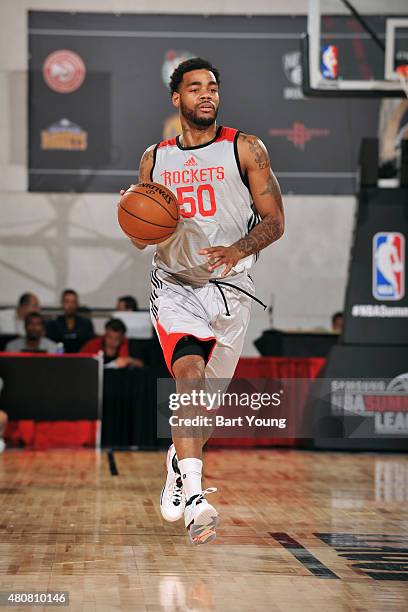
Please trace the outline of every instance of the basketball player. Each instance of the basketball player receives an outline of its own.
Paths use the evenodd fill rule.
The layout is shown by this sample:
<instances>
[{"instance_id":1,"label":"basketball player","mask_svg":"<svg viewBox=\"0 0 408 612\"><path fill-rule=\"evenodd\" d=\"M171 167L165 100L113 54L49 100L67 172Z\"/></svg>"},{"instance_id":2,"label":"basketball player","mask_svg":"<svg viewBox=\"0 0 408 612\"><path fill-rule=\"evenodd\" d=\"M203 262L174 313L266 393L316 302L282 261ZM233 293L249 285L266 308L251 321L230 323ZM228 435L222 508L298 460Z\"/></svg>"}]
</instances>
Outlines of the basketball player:
<instances>
[{"instance_id":1,"label":"basketball player","mask_svg":"<svg viewBox=\"0 0 408 612\"><path fill-rule=\"evenodd\" d=\"M283 233L284 217L280 188L271 168L267 151L258 138L227 127L218 126L216 121L219 104L219 71L208 62L198 57L181 63L171 76L170 87L173 105L178 109L182 128L181 135L148 148L141 159L139 181L163 183L176 194L180 205L181 220L175 234L157 246L152 277L151 314L168 367L176 381L178 393L188 392L206 379L232 379L241 351L249 321L252 298L257 301L249 271L259 252L279 238ZM194 435L182 437L176 435L173 428L173 441L167 455L167 478L161 496L161 513L166 520L175 521L183 516L192 543L199 544L214 540L219 514L204 496L213 490L201 491L202 449L207 437L198 431ZM139 248L146 246L136 240L131 240Z\"/></svg>"}]
</instances>

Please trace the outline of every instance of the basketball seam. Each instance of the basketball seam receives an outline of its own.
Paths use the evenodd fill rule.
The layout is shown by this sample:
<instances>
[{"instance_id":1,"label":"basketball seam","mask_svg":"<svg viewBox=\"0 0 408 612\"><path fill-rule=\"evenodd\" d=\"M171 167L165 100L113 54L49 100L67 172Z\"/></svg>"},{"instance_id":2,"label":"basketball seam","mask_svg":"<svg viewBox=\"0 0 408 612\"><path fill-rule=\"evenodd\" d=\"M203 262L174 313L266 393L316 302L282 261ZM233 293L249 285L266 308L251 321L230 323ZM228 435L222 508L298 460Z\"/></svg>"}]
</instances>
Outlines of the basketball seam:
<instances>
[{"instance_id":1,"label":"basketball seam","mask_svg":"<svg viewBox=\"0 0 408 612\"><path fill-rule=\"evenodd\" d=\"M120 208L125 212L131 216L148 224L164 228L174 229L177 226L168 226L155 223L149 220L144 219L132 213L121 205L120 204Z\"/></svg>"},{"instance_id":2,"label":"basketball seam","mask_svg":"<svg viewBox=\"0 0 408 612\"><path fill-rule=\"evenodd\" d=\"M164 209L169 215L173 220L178 221L179 219L179 217L175 218L170 212L167 208L166 208L158 201L154 198L145 193L140 191L130 190L131 193L136 193L144 196L148 198L153 200L153 201Z\"/></svg>"}]
</instances>

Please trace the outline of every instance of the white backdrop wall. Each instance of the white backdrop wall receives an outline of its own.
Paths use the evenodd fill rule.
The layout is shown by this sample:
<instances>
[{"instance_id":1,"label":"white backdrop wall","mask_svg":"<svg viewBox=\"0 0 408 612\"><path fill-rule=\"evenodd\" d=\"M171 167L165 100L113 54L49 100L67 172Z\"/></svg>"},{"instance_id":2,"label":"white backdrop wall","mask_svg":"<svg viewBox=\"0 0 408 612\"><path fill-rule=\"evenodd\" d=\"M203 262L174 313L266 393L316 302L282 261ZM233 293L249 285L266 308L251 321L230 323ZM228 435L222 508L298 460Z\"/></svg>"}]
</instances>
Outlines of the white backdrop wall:
<instances>
[{"instance_id":1,"label":"white backdrop wall","mask_svg":"<svg viewBox=\"0 0 408 612\"><path fill-rule=\"evenodd\" d=\"M136 251L122 236L116 222L116 198L108 194L53 194L27 193L27 133L26 128L27 106L26 70L27 62L27 13L28 9L115 12L201 13L203 9L183 0L164 1L98 0L0 0L0 305L14 303L22 292L29 290L38 294L43 304L55 304L62 288L69 286L77 289L85 305L113 307L117 294L134 293L144 308L148 305L148 275L152 253L150 248L143 252ZM354 211L354 199L345 197L304 197L286 196L285 203L287 222L286 235L275 245L263 253L254 273L258 296L268 303L274 302L274 325L285 328L300 328L329 327L331 313L343 306ZM243 14L248 12L247 0L223 1L207 0L205 7L206 13ZM254 303L252 320L245 347L244 354L255 354L251 343L268 324L268 315ZM288 13L288 5L284 1L254 0L251 4L251 14ZM291 0L290 13L306 14L307 0Z\"/></svg>"}]
</instances>

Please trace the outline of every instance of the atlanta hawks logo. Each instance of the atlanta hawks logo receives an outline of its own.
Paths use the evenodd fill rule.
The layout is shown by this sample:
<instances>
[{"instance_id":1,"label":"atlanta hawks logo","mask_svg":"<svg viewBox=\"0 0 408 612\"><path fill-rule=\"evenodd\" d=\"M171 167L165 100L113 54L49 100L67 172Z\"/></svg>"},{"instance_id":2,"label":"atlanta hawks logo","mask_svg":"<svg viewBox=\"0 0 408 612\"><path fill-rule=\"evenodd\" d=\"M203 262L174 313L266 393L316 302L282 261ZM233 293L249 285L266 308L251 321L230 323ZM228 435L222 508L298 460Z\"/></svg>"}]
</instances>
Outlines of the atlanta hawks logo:
<instances>
[{"instance_id":1,"label":"atlanta hawks logo","mask_svg":"<svg viewBox=\"0 0 408 612\"><path fill-rule=\"evenodd\" d=\"M45 81L49 88L58 93L71 93L77 90L82 84L86 75L86 70L85 65L81 57L75 52L68 50L58 50L48 55L43 64L43 76Z\"/></svg>"}]
</instances>

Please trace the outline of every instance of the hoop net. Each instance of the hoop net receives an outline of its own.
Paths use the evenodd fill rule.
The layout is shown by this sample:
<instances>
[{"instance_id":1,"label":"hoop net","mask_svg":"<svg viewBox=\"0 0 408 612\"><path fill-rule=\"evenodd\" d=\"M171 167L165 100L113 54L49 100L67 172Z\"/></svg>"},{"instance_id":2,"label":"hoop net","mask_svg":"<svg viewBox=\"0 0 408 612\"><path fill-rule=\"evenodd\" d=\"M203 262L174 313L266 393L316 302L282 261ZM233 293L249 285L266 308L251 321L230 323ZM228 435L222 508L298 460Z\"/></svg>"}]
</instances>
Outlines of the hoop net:
<instances>
[{"instance_id":1,"label":"hoop net","mask_svg":"<svg viewBox=\"0 0 408 612\"><path fill-rule=\"evenodd\" d=\"M400 81L401 85L401 86L407 97L408 99L408 64L401 64L395 69Z\"/></svg>"}]
</instances>

